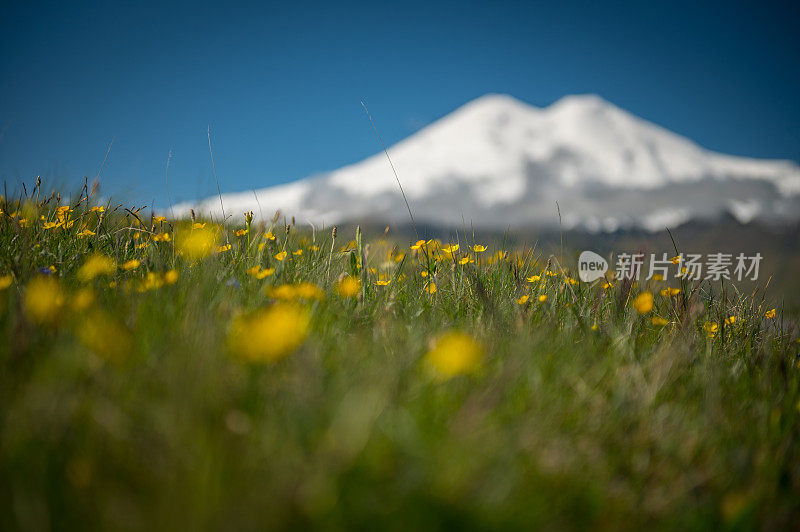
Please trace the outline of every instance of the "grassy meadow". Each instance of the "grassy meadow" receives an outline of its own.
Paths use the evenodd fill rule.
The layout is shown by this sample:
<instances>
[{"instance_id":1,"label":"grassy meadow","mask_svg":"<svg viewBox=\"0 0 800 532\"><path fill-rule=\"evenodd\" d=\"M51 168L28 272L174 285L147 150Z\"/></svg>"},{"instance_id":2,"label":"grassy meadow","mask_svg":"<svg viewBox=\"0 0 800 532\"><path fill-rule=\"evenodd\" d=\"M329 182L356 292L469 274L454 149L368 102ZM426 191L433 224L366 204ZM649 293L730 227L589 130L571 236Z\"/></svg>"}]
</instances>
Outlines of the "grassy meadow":
<instances>
[{"instance_id":1,"label":"grassy meadow","mask_svg":"<svg viewBox=\"0 0 800 532\"><path fill-rule=\"evenodd\" d=\"M68 200L37 189L0 202L0 529L275 529L298 528L431 530L442 529L767 529L800 527L800 346L795 318L766 303L762 292L741 293L696 282L579 281L566 259L531 248L459 235L450 241L394 239L392 234L302 227L280 217L264 224L165 219L144 209L96 203L87 189Z\"/></svg>"}]
</instances>

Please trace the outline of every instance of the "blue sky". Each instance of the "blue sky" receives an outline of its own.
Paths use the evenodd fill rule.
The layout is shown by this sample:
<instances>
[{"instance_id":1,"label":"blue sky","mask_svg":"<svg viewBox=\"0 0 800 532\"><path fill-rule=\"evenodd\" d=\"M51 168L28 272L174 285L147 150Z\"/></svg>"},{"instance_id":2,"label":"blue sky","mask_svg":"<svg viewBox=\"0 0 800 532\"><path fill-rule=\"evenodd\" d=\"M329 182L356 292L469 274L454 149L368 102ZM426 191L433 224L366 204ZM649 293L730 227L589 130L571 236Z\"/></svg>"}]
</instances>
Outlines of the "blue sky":
<instances>
[{"instance_id":1,"label":"blue sky","mask_svg":"<svg viewBox=\"0 0 800 532\"><path fill-rule=\"evenodd\" d=\"M0 9L0 176L12 189L40 174L59 187L71 188L96 175L111 139L115 142L103 171L102 193L129 200L166 206L164 176L168 153L172 150L169 178L172 201L212 195L217 191L210 169L206 130L211 127L216 168L224 192L282 183L355 162L380 150L359 102L366 101L386 142L394 143L473 98L488 92L508 93L540 107L571 93L596 93L619 106L718 151L760 157L800 159L800 4L676 2L613 3L456 2L258 3L79 2L3 2Z\"/></svg>"}]
</instances>

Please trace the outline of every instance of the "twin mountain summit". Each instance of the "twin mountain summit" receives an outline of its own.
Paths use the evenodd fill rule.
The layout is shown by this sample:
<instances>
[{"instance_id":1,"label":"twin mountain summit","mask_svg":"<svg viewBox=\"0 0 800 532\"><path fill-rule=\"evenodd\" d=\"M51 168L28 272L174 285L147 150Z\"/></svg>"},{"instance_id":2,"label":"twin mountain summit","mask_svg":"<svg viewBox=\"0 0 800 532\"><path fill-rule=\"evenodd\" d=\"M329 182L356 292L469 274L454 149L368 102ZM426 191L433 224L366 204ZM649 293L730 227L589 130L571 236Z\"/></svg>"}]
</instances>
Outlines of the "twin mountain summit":
<instances>
[{"instance_id":1,"label":"twin mountain summit","mask_svg":"<svg viewBox=\"0 0 800 532\"><path fill-rule=\"evenodd\" d=\"M475 99L388 148L417 222L446 227L504 228L561 227L612 232L621 228L640 228L656 231L692 220L712 220L729 214L742 223L792 221L800 220L800 166L792 161L755 159L712 152L687 139L632 114L594 95L567 96L541 109L507 95L490 94ZM385 154L380 152L364 160L330 172L278 186L222 195L226 213L253 212L268 219L278 210L301 221L329 225L352 221L408 223L408 212ZM183 203L175 207L175 214L188 214L189 209L219 218L221 214L219 196L200 201Z\"/></svg>"}]
</instances>

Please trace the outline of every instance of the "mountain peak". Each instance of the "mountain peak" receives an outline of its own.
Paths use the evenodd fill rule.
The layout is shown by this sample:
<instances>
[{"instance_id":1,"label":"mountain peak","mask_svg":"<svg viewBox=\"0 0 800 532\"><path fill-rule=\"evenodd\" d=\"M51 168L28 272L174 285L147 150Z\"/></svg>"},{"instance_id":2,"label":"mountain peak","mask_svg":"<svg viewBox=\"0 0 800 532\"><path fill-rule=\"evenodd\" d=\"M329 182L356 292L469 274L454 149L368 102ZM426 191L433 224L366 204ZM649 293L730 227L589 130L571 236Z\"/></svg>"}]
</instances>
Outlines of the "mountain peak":
<instances>
[{"instance_id":1,"label":"mountain peak","mask_svg":"<svg viewBox=\"0 0 800 532\"><path fill-rule=\"evenodd\" d=\"M698 217L712 217L725 212L743 213L743 218L800 219L800 169L795 163L749 159L713 153L680 136L632 114L594 94L568 95L542 109L506 94L490 93L477 98L387 149L417 219L436 224L459 225L467 221L478 227L537 226L559 224L552 206L558 202L566 224L593 227L643 226L659 227ZM317 222L332 223L358 219L404 220L407 214L396 180L383 152L364 160L311 179L249 193L225 196L224 201L235 211L257 210L266 213L276 209ZM197 211L219 214L219 198L215 197L195 206ZM743 208L741 198L749 198ZM186 213L191 205L182 205Z\"/></svg>"}]
</instances>

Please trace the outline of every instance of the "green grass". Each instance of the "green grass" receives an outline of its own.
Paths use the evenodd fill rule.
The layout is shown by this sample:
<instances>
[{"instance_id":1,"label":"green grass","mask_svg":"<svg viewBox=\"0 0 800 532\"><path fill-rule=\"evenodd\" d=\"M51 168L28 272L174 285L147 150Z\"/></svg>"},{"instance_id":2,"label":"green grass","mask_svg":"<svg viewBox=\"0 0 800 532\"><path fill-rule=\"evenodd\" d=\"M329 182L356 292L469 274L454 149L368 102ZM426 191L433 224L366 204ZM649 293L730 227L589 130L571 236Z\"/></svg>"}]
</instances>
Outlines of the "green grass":
<instances>
[{"instance_id":1,"label":"green grass","mask_svg":"<svg viewBox=\"0 0 800 532\"><path fill-rule=\"evenodd\" d=\"M463 238L453 260L430 248L426 256L376 234L350 245L351 235L313 234L290 226L255 227L237 238L234 225L219 228L219 244L231 242L231 249L193 262L176 252L182 236L193 232L189 221L156 222L120 209L93 214L85 200L72 205L72 227L42 228L58 218L54 199L4 200L0 220L0 272L11 284L0 293L0 529L89 528L134 529L331 528L396 529L491 528L735 529L797 527L800 522L800 381L795 323L781 312L767 320L762 301L712 291L705 285L685 285L679 297L661 297L662 284L568 285L557 261L492 241L474 264L456 264L473 241ZM230 346L231 324L274 302L266 288L304 282L321 287L325 298L299 301L312 317L306 338L298 348L272 363L248 363ZM452 329L465 333L483 348L483 361L471 371L445 379L425 362L433 341ZM78 270L94 252L109 256L119 265L136 258L141 266L80 282ZM42 315L26 310L30 283L53 278L64 298L46 302ZM343 274L363 281L358 297L341 297L333 287ZM640 316L631 300L646 289L655 293L655 309ZM145 283L147 273L177 272L176 283ZM245 272L256 264L276 271L260 281ZM152 242L152 234L171 233L170 242ZM556 275L528 283L549 266ZM666 327L652 324L654 314L668 320ZM433 295L424 290L432 277L438 289ZM283 262L273 258L282 249L290 253ZM381 273L391 284L375 285ZM77 237L85 227L96 234Z\"/></svg>"}]
</instances>

